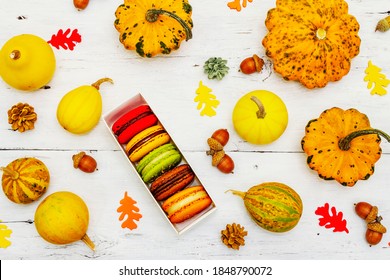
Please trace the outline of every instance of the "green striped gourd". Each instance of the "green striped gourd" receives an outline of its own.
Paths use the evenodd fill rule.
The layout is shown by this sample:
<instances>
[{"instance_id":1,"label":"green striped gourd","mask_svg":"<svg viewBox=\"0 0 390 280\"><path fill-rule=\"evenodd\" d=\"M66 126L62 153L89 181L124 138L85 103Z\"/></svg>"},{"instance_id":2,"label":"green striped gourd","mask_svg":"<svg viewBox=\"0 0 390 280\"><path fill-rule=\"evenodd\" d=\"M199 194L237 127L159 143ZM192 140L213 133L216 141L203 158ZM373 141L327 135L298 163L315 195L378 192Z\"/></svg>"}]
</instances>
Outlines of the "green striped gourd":
<instances>
[{"instance_id":1,"label":"green striped gourd","mask_svg":"<svg viewBox=\"0 0 390 280\"><path fill-rule=\"evenodd\" d=\"M19 158L13 161L6 166L0 168L3 172L2 181L2 187L5 194L10 200L16 203L26 204L35 201L45 193L49 184L50 178L49 172L45 164L41 161L35 158L29 157L24 158Z\"/></svg>"},{"instance_id":2,"label":"green striped gourd","mask_svg":"<svg viewBox=\"0 0 390 280\"><path fill-rule=\"evenodd\" d=\"M244 201L245 206L251 216L260 227L272 232L287 232L296 226L300 219L303 209L302 201L298 193L288 186L284 184L275 182L267 182L251 187L247 192L243 192L234 190L229 190L234 194L240 196Z\"/></svg>"}]
</instances>

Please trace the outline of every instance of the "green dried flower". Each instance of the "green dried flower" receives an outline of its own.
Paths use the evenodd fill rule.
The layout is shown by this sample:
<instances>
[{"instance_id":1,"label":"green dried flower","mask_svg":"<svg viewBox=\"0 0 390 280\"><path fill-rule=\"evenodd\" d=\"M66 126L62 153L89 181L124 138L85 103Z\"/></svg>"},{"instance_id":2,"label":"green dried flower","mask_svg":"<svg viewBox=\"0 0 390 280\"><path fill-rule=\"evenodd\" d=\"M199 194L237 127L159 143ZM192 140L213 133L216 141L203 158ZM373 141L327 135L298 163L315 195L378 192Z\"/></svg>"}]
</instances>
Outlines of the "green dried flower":
<instances>
[{"instance_id":1,"label":"green dried flower","mask_svg":"<svg viewBox=\"0 0 390 280\"><path fill-rule=\"evenodd\" d=\"M208 76L209 79L213 79L222 80L222 78L228 73L229 67L225 64L227 64L227 60L224 60L220 57L212 57L207 60L204 65L204 71Z\"/></svg>"}]
</instances>

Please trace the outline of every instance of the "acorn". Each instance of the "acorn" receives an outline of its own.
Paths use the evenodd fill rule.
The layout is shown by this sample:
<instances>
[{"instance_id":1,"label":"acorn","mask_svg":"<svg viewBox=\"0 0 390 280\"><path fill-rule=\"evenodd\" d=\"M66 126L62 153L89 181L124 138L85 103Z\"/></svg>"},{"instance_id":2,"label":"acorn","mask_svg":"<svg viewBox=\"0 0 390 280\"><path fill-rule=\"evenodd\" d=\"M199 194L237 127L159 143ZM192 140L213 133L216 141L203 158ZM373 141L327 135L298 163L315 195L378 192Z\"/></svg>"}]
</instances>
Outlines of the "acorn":
<instances>
[{"instance_id":1,"label":"acorn","mask_svg":"<svg viewBox=\"0 0 390 280\"><path fill-rule=\"evenodd\" d=\"M264 64L264 60L255 54L251 57L246 58L241 62L240 67L240 69L242 73L247 74L251 74L255 72L261 72L262 69Z\"/></svg>"},{"instance_id":2,"label":"acorn","mask_svg":"<svg viewBox=\"0 0 390 280\"><path fill-rule=\"evenodd\" d=\"M387 16L387 17L379 21L377 24L375 31L385 32L389 30L390 28L390 16Z\"/></svg>"},{"instance_id":3,"label":"acorn","mask_svg":"<svg viewBox=\"0 0 390 280\"><path fill-rule=\"evenodd\" d=\"M97 163L95 159L84 152L81 152L72 156L73 164L74 168L79 169L84 172L89 173L91 173L95 171L97 167Z\"/></svg>"}]
</instances>

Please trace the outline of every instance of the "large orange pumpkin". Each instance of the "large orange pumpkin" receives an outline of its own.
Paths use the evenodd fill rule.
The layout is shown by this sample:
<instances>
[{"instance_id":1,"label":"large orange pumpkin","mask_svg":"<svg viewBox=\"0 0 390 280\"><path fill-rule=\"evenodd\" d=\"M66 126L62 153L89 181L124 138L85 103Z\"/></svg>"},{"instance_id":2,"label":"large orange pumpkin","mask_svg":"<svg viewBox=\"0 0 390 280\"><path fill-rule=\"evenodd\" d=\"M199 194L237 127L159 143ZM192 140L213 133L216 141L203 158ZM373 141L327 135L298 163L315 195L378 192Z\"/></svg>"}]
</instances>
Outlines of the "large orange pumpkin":
<instances>
[{"instance_id":1,"label":"large orange pumpkin","mask_svg":"<svg viewBox=\"0 0 390 280\"><path fill-rule=\"evenodd\" d=\"M308 88L323 87L330 81L338 81L350 71L351 59L359 54L360 40L358 36L359 24L355 17L348 14L348 4L343 0L312 0L308 1L276 0L276 7L268 11L265 23L269 32L264 38L262 43L266 50L266 55L272 59L274 70L287 80L294 80L299 81Z\"/></svg>"}]
</instances>

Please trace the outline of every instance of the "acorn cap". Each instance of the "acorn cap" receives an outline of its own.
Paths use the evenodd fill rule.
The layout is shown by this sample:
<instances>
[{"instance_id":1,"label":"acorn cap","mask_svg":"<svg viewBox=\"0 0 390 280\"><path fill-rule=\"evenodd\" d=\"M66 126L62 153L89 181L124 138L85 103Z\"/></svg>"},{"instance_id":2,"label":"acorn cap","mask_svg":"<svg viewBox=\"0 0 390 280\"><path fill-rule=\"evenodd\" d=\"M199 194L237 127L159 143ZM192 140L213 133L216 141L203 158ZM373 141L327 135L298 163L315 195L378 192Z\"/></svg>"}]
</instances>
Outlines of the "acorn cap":
<instances>
[{"instance_id":1,"label":"acorn cap","mask_svg":"<svg viewBox=\"0 0 390 280\"><path fill-rule=\"evenodd\" d=\"M376 206L372 206L372 207L369 213L365 219L366 222L369 223L373 222L377 219L378 211L378 207Z\"/></svg>"},{"instance_id":2,"label":"acorn cap","mask_svg":"<svg viewBox=\"0 0 390 280\"><path fill-rule=\"evenodd\" d=\"M376 222L372 223L369 223L367 224L367 228L373 231L380 233L386 233L387 230L386 229L380 222Z\"/></svg>"}]
</instances>

